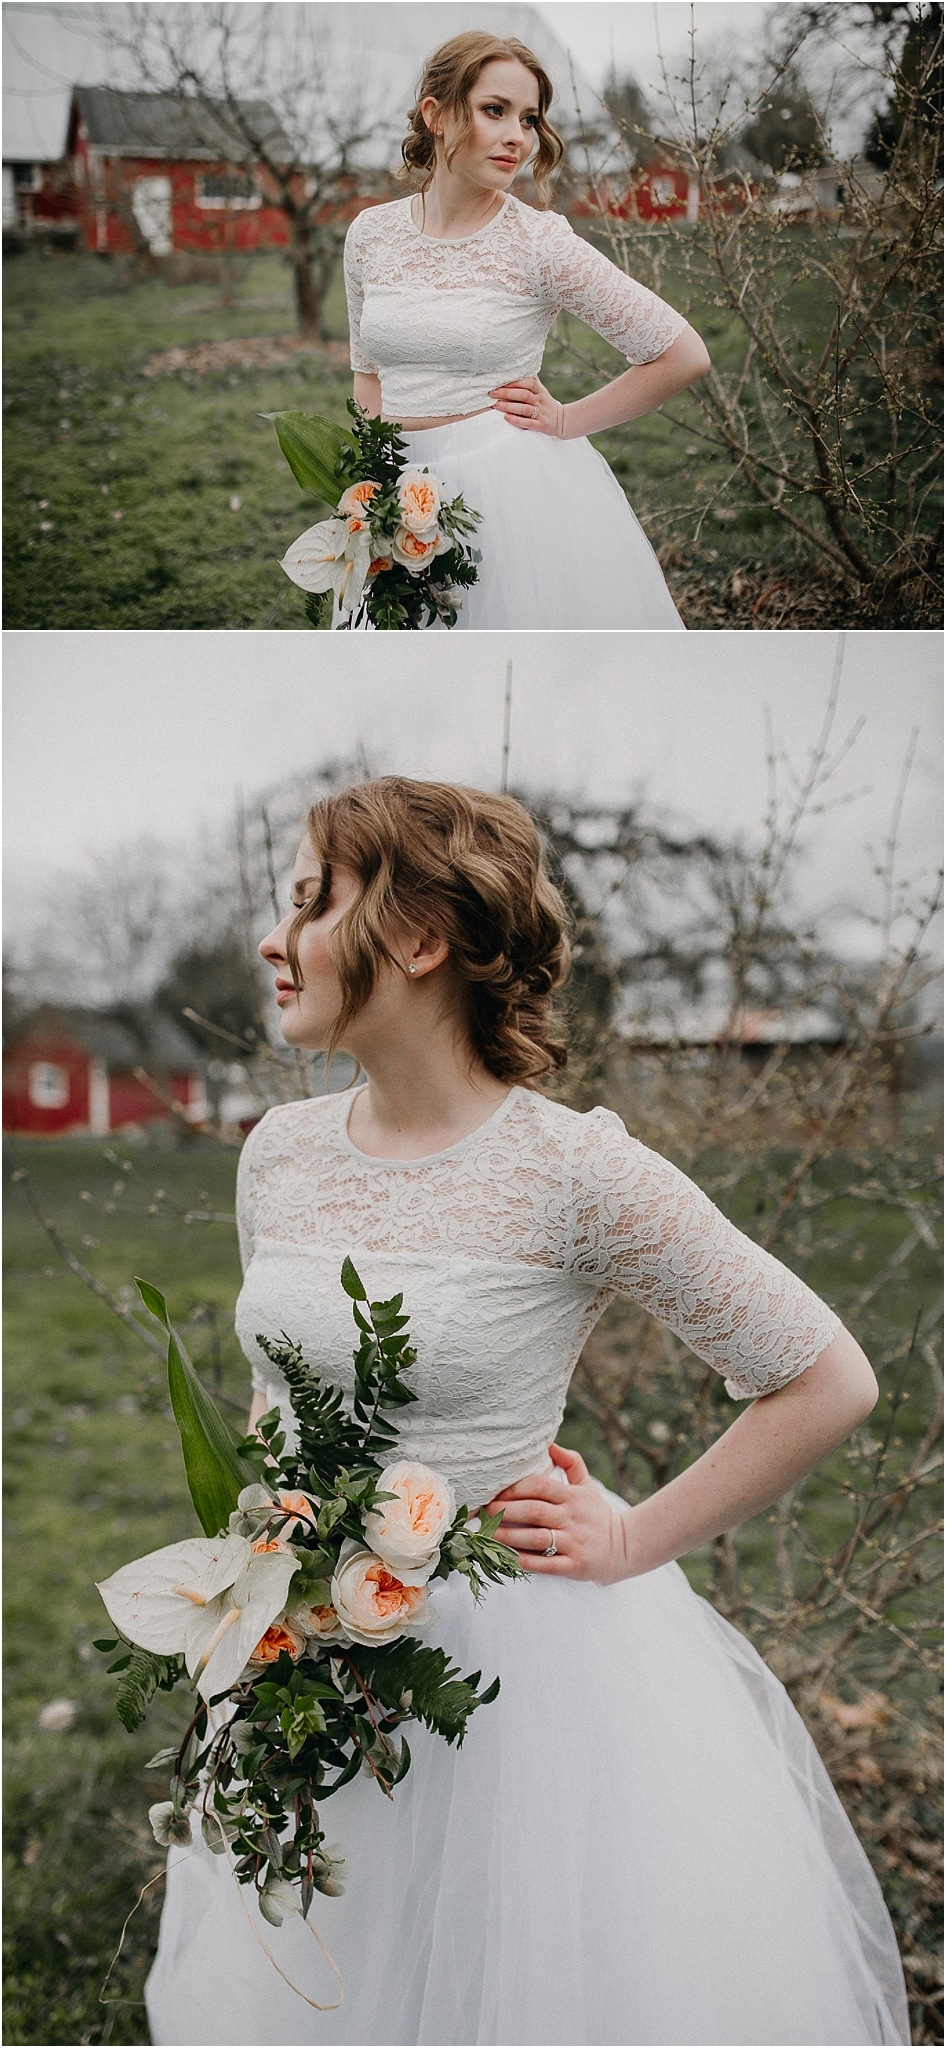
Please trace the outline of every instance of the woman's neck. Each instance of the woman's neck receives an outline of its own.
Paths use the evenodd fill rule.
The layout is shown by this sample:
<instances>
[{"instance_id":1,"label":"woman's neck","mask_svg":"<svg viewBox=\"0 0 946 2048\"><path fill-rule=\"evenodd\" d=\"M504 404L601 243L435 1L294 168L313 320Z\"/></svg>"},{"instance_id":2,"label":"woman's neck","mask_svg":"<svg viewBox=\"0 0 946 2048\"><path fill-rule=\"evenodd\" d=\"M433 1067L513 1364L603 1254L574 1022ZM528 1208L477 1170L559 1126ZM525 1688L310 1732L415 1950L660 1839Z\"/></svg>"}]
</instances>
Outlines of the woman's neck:
<instances>
[{"instance_id":1,"label":"woman's neck","mask_svg":"<svg viewBox=\"0 0 946 2048\"><path fill-rule=\"evenodd\" d=\"M352 1104L348 1127L352 1144L368 1155L381 1158L421 1158L450 1148L488 1121L510 1091L510 1084L499 1080L478 1061L470 1062L469 1049L453 1044L422 1049L415 1045L390 1045L366 1061L367 1085L358 1092Z\"/></svg>"},{"instance_id":2,"label":"woman's neck","mask_svg":"<svg viewBox=\"0 0 946 2048\"><path fill-rule=\"evenodd\" d=\"M479 232L500 210L507 195L472 185L467 179L459 178L439 166L428 188L412 200L415 223L426 234L435 239L461 238Z\"/></svg>"}]
</instances>

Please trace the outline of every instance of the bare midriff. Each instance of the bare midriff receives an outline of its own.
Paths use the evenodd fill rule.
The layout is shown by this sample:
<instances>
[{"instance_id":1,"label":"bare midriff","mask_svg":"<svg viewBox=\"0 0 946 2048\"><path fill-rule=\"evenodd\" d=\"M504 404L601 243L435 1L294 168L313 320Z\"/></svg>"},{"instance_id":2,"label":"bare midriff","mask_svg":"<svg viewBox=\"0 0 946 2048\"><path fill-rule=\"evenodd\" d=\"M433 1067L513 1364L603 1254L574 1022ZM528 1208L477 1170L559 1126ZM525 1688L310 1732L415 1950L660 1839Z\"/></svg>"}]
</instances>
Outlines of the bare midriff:
<instances>
[{"instance_id":1,"label":"bare midriff","mask_svg":"<svg viewBox=\"0 0 946 2048\"><path fill-rule=\"evenodd\" d=\"M382 419L387 423L396 424L406 431L425 431L460 422L464 420L479 416L486 411L497 409L493 406L488 406L464 415L455 415L424 418L404 418L394 421L387 415L382 415Z\"/></svg>"}]
</instances>

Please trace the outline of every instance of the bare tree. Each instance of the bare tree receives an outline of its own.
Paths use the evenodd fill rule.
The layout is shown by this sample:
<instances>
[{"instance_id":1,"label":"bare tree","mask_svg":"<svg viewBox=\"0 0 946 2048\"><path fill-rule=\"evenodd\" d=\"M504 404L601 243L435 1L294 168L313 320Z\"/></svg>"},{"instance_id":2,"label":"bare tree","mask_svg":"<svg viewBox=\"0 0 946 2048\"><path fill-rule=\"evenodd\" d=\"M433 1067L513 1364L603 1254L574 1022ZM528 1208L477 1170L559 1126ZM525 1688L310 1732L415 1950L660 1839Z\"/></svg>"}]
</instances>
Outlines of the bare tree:
<instances>
[{"instance_id":1,"label":"bare tree","mask_svg":"<svg viewBox=\"0 0 946 2048\"><path fill-rule=\"evenodd\" d=\"M128 7L99 9L99 34L123 80L131 76L143 90L182 94L205 145L236 171L263 173L267 199L285 215L299 331L312 337L321 334L325 297L348 224L364 186L364 176L356 180L359 152L378 126L366 108L358 73L346 72L333 48L323 11L293 4L162 5L134 1Z\"/></svg>"}]
</instances>

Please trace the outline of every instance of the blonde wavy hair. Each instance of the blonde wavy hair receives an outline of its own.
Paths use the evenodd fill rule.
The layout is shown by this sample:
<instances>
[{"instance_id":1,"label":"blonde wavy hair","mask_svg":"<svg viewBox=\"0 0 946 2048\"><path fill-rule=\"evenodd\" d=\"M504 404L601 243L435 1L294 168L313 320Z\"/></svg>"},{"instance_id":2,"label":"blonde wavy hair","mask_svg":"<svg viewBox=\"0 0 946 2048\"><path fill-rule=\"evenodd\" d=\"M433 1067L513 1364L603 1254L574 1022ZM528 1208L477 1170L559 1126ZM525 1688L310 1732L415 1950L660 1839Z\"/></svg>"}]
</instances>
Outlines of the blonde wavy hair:
<instances>
[{"instance_id":1,"label":"blonde wavy hair","mask_svg":"<svg viewBox=\"0 0 946 2048\"><path fill-rule=\"evenodd\" d=\"M473 1053L498 1080L526 1084L565 1065L568 1048L553 1033L552 998L567 976L570 957L565 903L548 872L539 831L526 809L514 799L447 784L382 776L321 799L308 813L306 829L321 866L320 887L288 927L286 951L297 990L302 987L297 948L302 928L327 908L335 866L354 874L361 886L359 897L331 932L331 952L344 997L328 1048L329 1057L343 1045L346 1029L370 996L383 965L399 965L390 945L397 927L430 932L446 942L464 1008L466 1029Z\"/></svg>"},{"instance_id":2,"label":"blonde wavy hair","mask_svg":"<svg viewBox=\"0 0 946 2048\"><path fill-rule=\"evenodd\" d=\"M546 118L554 90L547 72L527 46L515 38L504 39L486 32L472 31L457 36L440 46L426 63L409 116L409 130L401 149L403 164L398 175L420 177L422 194L429 188L436 165L436 142L420 111L425 99L431 98L457 116L461 127L446 159L449 166L468 135L472 123L469 96L484 65L496 59L515 59L532 72L537 82L539 113L536 127L537 147L531 162L536 187L545 205L551 202L551 175L564 157L564 143Z\"/></svg>"}]
</instances>

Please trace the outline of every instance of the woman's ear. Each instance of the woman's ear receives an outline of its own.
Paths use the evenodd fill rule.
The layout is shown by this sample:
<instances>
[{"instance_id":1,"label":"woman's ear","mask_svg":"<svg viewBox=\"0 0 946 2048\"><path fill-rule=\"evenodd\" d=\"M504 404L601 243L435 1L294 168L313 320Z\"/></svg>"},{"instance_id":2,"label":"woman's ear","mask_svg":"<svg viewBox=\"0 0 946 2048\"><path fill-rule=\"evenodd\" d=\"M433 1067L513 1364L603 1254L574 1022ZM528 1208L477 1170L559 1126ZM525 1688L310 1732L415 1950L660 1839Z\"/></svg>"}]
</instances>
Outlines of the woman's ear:
<instances>
[{"instance_id":1,"label":"woman's ear","mask_svg":"<svg viewBox=\"0 0 946 2048\"><path fill-rule=\"evenodd\" d=\"M429 96L421 102L420 112L426 126L432 135L436 137L442 134L442 130L440 126L441 112L440 105L435 98Z\"/></svg>"},{"instance_id":2,"label":"woman's ear","mask_svg":"<svg viewBox=\"0 0 946 2048\"><path fill-rule=\"evenodd\" d=\"M406 963L408 975L413 979L417 979L439 967L449 956L449 949L445 941L434 934L428 933L418 938L410 949Z\"/></svg>"}]
</instances>

